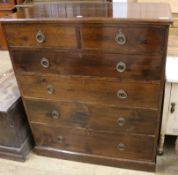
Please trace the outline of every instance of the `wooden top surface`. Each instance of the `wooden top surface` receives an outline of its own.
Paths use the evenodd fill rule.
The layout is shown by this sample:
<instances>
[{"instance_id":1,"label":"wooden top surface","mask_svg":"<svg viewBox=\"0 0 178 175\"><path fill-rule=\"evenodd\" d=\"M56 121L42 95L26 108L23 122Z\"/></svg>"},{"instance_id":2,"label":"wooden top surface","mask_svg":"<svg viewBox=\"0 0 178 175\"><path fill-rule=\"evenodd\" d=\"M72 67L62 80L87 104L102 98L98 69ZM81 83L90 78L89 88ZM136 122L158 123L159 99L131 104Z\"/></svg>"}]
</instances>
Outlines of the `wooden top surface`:
<instances>
[{"instance_id":1,"label":"wooden top surface","mask_svg":"<svg viewBox=\"0 0 178 175\"><path fill-rule=\"evenodd\" d=\"M165 23L167 24L172 23L172 19L171 12L170 8L168 4L140 3L125 3L93 2L63 2L59 3L52 2L54 3L36 3L27 7L23 7L20 11L14 14L10 17L3 18L1 21L6 22L25 22L38 21L36 22L43 21L56 21L65 23L70 22L88 22L86 23L93 22L103 23L112 22L122 22L153 23Z\"/></svg>"}]
</instances>

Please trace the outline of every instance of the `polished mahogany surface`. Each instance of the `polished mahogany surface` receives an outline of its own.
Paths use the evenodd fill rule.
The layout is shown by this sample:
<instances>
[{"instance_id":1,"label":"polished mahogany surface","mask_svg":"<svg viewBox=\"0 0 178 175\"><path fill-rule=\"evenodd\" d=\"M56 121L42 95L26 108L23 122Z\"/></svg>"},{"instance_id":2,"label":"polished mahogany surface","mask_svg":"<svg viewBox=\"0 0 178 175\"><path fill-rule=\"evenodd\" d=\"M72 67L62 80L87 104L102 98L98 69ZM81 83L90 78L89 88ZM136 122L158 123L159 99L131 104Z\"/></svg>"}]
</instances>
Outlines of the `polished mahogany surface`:
<instances>
[{"instance_id":1,"label":"polished mahogany surface","mask_svg":"<svg viewBox=\"0 0 178 175\"><path fill-rule=\"evenodd\" d=\"M3 21L52 21L57 20L65 22L69 22L71 19L73 22L80 21L99 21L104 23L112 20L112 22L116 21L125 22L143 22L152 23L156 22L157 23L172 22L172 19L169 6L166 4L162 4L132 3L113 3L107 2L103 3L99 2L92 2L88 3L84 2L78 2L72 3L66 2L68 3L49 3L51 4L45 3L41 4L41 3L34 4L25 8L25 6L18 12L11 17L3 19Z\"/></svg>"},{"instance_id":2,"label":"polished mahogany surface","mask_svg":"<svg viewBox=\"0 0 178 175\"><path fill-rule=\"evenodd\" d=\"M14 69L30 124L36 145L35 150L38 154L73 160L150 171L154 171L156 164L156 151L159 134L164 86L164 76L169 26L172 20L168 5L162 4L112 3L100 2L86 3L80 2L69 3L52 3L36 4L23 8L10 18L3 18L3 25Z\"/></svg>"}]
</instances>

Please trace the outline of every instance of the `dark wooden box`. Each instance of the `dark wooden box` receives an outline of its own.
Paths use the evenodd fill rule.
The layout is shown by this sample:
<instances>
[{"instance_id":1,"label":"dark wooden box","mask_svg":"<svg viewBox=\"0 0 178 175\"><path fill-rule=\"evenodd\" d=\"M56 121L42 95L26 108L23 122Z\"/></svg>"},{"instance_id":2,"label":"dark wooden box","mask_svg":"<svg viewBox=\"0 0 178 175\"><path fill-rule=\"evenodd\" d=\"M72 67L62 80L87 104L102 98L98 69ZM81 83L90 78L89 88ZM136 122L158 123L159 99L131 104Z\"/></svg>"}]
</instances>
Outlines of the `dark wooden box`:
<instances>
[{"instance_id":1,"label":"dark wooden box","mask_svg":"<svg viewBox=\"0 0 178 175\"><path fill-rule=\"evenodd\" d=\"M23 161L25 160L28 154L32 147L33 143L32 141L30 129L27 121L22 102L19 92L14 74L12 70L11 70L1 75L0 76L0 157L2 158L6 158L14 160Z\"/></svg>"}]
</instances>

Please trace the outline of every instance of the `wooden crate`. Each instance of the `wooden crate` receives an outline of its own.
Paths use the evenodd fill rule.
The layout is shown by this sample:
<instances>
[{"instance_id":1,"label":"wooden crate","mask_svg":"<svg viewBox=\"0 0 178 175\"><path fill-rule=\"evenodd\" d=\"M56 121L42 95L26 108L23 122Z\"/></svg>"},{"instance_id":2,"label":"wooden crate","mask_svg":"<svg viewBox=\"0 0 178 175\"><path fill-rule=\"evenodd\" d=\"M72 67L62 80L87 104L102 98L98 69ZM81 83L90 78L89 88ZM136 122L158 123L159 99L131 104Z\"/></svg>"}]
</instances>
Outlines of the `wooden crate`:
<instances>
[{"instance_id":1,"label":"wooden crate","mask_svg":"<svg viewBox=\"0 0 178 175\"><path fill-rule=\"evenodd\" d=\"M25 160L33 145L33 143L30 129L27 120L26 116L22 102L17 84L12 67L10 63L10 61L7 57L7 55L1 52L1 58L0 58L2 63L0 66L0 121L0 158L6 158L14 160L23 161Z\"/></svg>"}]
</instances>

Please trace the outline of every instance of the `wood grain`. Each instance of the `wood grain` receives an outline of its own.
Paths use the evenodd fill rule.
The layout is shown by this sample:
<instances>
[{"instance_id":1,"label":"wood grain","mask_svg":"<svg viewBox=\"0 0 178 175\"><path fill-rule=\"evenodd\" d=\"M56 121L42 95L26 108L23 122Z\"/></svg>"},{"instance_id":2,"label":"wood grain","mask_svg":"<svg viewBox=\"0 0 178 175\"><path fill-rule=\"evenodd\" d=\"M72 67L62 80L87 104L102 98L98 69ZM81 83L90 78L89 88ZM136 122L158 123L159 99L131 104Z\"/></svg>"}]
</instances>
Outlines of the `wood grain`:
<instances>
[{"instance_id":1,"label":"wood grain","mask_svg":"<svg viewBox=\"0 0 178 175\"><path fill-rule=\"evenodd\" d=\"M25 75L37 75L35 74L44 75L79 75L86 76L109 77L114 77L121 80L125 80L157 81L159 82L161 76L160 72L161 70L161 66L162 56L155 56L133 55L126 55L112 54L97 52L76 52L78 51L73 52L63 51L52 49L47 49L43 50L39 49L24 49L20 50L16 49L11 49L11 54L12 60L14 64L16 72L21 73ZM123 72L118 72L116 69L118 63L122 62L126 64L126 70ZM40 64L43 58L47 59L49 63L49 67L45 68Z\"/></svg>"},{"instance_id":2,"label":"wood grain","mask_svg":"<svg viewBox=\"0 0 178 175\"><path fill-rule=\"evenodd\" d=\"M81 34L82 48L85 49L98 49L112 51L119 53L128 54L149 54L160 53L164 50L163 49L165 38L165 32L164 28L155 27L149 26L145 27L141 26L127 25L123 26L118 24L117 26L111 27L105 27L98 25L92 26L94 25L86 25L82 27L81 28ZM124 35L126 39L126 43L123 45L119 45L115 40L116 35L120 32Z\"/></svg>"},{"instance_id":3,"label":"wood grain","mask_svg":"<svg viewBox=\"0 0 178 175\"><path fill-rule=\"evenodd\" d=\"M113 106L111 105L119 106L151 108L157 109L159 105L159 98L160 84L140 84L136 83L120 82L117 80L109 80L94 78L77 77L59 76L18 76L18 80L22 89L22 92L25 98L26 97L41 98L46 99L68 101L76 101L85 103L102 104L108 105ZM117 97L117 93L119 89L123 89L128 95L128 99L121 99ZM51 85L54 89L54 93L49 94L47 88ZM145 98L145 94L149 95Z\"/></svg>"},{"instance_id":4,"label":"wood grain","mask_svg":"<svg viewBox=\"0 0 178 175\"><path fill-rule=\"evenodd\" d=\"M53 129L50 127L46 127L42 125L37 125L33 124L32 129L34 133L34 137L36 142L38 146L50 147L65 151L70 152L88 153L92 155L105 156L116 158L122 158L126 159L128 158L132 160L152 160L153 156L152 152L154 143L154 138L152 137L138 136L130 137L120 134L101 134L94 132L86 130L60 127ZM117 149L118 144L124 144L125 146L123 151ZM63 137L63 141L59 141L59 137Z\"/></svg>"},{"instance_id":5,"label":"wood grain","mask_svg":"<svg viewBox=\"0 0 178 175\"><path fill-rule=\"evenodd\" d=\"M76 48L77 46L76 35L75 28L69 25L61 25L55 24L51 25L39 24L33 25L35 24L30 24L26 25L22 24L9 24L5 26L5 30L6 36L8 43L9 46L30 47L34 46L35 47L56 47L65 49L70 48ZM39 44L36 40L36 34L40 31L45 35L45 39L44 43Z\"/></svg>"},{"instance_id":6,"label":"wood grain","mask_svg":"<svg viewBox=\"0 0 178 175\"><path fill-rule=\"evenodd\" d=\"M69 102L37 100L25 99L25 104L27 105L28 109L29 116L32 123L39 123L44 124L48 126L68 126L76 128L86 128L96 130L102 132L110 132L110 133L114 132L119 133L138 134L155 135L157 126L158 115L158 111L145 109L134 109L114 107L110 107L103 105L98 105L98 106L80 103L78 102ZM51 114L55 111L59 112L57 118Z\"/></svg>"}]
</instances>

